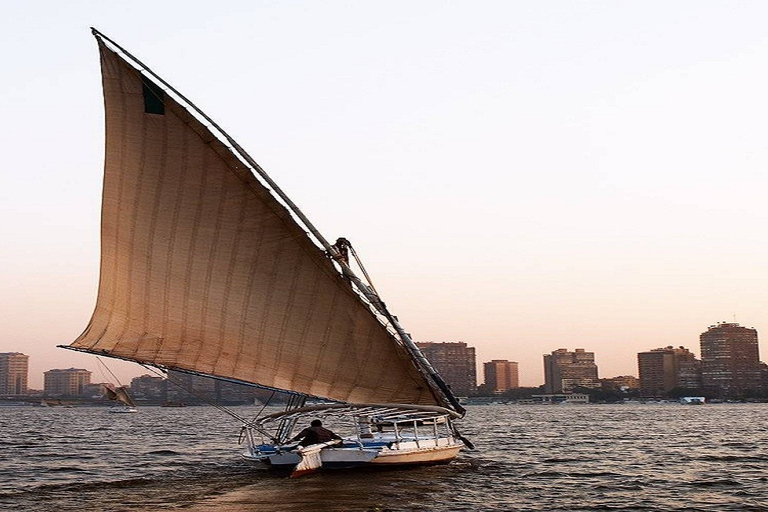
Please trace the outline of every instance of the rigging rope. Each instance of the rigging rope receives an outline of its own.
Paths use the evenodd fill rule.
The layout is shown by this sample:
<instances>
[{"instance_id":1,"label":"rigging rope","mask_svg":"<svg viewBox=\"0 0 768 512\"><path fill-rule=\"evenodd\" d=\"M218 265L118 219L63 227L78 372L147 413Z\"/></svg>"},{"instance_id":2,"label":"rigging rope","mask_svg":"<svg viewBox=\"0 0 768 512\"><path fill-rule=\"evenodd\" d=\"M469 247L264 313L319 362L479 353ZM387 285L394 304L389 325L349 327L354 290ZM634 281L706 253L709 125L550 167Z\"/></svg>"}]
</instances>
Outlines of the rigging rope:
<instances>
[{"instance_id":1,"label":"rigging rope","mask_svg":"<svg viewBox=\"0 0 768 512\"><path fill-rule=\"evenodd\" d=\"M104 369L106 369L118 385L118 386L123 387L123 386L120 381L107 365L97 356L96 355L96 360L101 364ZM102 374L103 376L103 372L102 370Z\"/></svg>"},{"instance_id":2,"label":"rigging rope","mask_svg":"<svg viewBox=\"0 0 768 512\"><path fill-rule=\"evenodd\" d=\"M255 422L257 420L264 410L269 404L274 397L274 396L276 392L277 391L273 390L272 391L269 398L265 401L261 408L251 422Z\"/></svg>"},{"instance_id":3,"label":"rigging rope","mask_svg":"<svg viewBox=\"0 0 768 512\"><path fill-rule=\"evenodd\" d=\"M370 287L377 296L379 295L368 273L364 267L361 260L353 246L350 243L349 248L354 258L357 263Z\"/></svg>"}]
</instances>

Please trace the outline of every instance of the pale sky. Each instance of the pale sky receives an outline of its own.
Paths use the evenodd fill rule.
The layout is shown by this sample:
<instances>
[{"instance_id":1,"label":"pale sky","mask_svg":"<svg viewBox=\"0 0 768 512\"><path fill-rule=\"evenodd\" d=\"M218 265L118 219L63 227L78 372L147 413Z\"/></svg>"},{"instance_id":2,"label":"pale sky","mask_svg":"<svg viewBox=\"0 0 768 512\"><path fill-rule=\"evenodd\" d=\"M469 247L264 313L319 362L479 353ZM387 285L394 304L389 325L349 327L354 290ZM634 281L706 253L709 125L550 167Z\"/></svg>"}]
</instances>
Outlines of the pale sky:
<instances>
[{"instance_id":1,"label":"pale sky","mask_svg":"<svg viewBox=\"0 0 768 512\"><path fill-rule=\"evenodd\" d=\"M478 363L494 359L519 361L522 385L543 384L542 355L558 348L593 350L602 378L637 373L636 353L653 348L683 345L699 355L698 335L719 321L734 321L759 330L763 360L768 359L768 203L768 1L386 1L52 1L4 2L0 8L0 141L0 352L17 351L30 355L30 386L41 388L43 370L75 366L92 370L96 381L104 380L93 357L53 347L71 342L88 325L98 283L100 193L103 161L103 112L97 49L88 27L93 25L129 50L216 120L270 173L329 240L344 236L353 242L388 306L417 341L464 341L477 348ZM116 362L109 367L124 381L147 371L135 364Z\"/></svg>"}]
</instances>

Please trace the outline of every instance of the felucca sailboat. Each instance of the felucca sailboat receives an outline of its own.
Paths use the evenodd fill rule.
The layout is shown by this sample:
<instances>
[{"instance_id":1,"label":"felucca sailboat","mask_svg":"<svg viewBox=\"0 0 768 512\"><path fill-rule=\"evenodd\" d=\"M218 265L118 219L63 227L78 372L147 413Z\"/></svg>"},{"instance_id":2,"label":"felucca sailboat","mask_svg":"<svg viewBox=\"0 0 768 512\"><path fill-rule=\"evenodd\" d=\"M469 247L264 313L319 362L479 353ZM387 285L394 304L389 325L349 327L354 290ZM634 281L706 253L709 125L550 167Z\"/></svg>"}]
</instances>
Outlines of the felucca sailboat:
<instances>
[{"instance_id":1,"label":"felucca sailboat","mask_svg":"<svg viewBox=\"0 0 768 512\"><path fill-rule=\"evenodd\" d=\"M136 413L138 410L135 403L128 392L125 387L121 386L117 387L110 385L105 385L105 396L109 399L117 402L120 404L110 407L109 412L114 413Z\"/></svg>"},{"instance_id":2,"label":"felucca sailboat","mask_svg":"<svg viewBox=\"0 0 768 512\"><path fill-rule=\"evenodd\" d=\"M114 413L134 413L138 412L137 406L126 387L121 384L119 380L109 368L101 359L97 357L99 363L111 376L117 382L117 386L110 383L104 385L104 397L117 403L109 408L109 412Z\"/></svg>"},{"instance_id":3,"label":"felucca sailboat","mask_svg":"<svg viewBox=\"0 0 768 512\"><path fill-rule=\"evenodd\" d=\"M100 280L95 310L85 331L66 348L136 362L166 370L174 370L291 393L292 397L285 411L243 424L244 457L301 472L327 467L437 463L452 460L465 443L453 422L466 411L369 283L360 279L350 266L349 254L356 255L344 238L331 245L257 163L229 135L185 97L112 40L93 29L100 53L106 117L106 143L102 211ZM300 447L290 441L295 425L305 426L313 418L327 418L334 426L347 422L353 428L339 442ZM307 398L331 403L306 406Z\"/></svg>"}]
</instances>

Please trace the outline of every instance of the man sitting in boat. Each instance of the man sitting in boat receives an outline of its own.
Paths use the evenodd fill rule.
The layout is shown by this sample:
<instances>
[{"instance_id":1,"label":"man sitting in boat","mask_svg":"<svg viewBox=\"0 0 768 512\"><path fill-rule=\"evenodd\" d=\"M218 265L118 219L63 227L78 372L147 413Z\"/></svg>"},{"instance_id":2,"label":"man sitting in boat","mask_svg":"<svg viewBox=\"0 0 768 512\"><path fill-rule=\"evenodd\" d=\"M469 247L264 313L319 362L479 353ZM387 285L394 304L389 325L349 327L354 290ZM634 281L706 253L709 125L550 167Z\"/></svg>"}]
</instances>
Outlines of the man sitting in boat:
<instances>
[{"instance_id":1,"label":"man sitting in boat","mask_svg":"<svg viewBox=\"0 0 768 512\"><path fill-rule=\"evenodd\" d=\"M304 429L291 439L294 441L301 439L299 444L302 446L309 446L315 444L327 442L335 439L342 440L339 436L330 430L323 427L321 420L315 419L310 423L310 427Z\"/></svg>"}]
</instances>

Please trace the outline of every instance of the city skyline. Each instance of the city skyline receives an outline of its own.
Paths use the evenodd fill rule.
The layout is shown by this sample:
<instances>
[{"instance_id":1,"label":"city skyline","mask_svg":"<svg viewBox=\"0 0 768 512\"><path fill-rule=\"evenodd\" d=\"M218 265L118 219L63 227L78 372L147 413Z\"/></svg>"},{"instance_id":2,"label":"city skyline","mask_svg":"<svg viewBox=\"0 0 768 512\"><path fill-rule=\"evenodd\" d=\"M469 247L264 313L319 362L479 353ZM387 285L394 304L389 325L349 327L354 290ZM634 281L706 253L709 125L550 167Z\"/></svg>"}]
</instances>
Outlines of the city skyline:
<instances>
[{"instance_id":1,"label":"city skyline","mask_svg":"<svg viewBox=\"0 0 768 512\"><path fill-rule=\"evenodd\" d=\"M600 389L612 380L616 386L627 385L617 383L633 379L646 396L657 396L677 388L693 390L702 389L708 392L739 393L744 390L758 391L764 388L761 377L765 364L760 361L757 330L734 323L721 322L709 326L700 336L701 360L685 346L647 349L637 353L635 372L618 375L609 375L599 370L594 352L589 352L582 348L568 349L560 348L543 355L543 384L532 386L519 384L519 362L499 359L483 361L476 357L476 349L464 342L445 341L433 342L418 342L418 346L445 381L458 395L467 396L484 387L484 393L497 393L519 387L542 387L547 393L569 393L578 388ZM29 356L19 353L0 353L0 381L13 376L20 383L20 368L24 366L23 383L26 390ZM101 360L99 369L105 382L116 384L114 374ZM46 382L49 373L80 371L93 372L83 369L50 369L44 372ZM129 378L150 377L145 371ZM19 361L14 375L12 360ZM153 371L156 379L160 371Z\"/></svg>"},{"instance_id":2,"label":"city skyline","mask_svg":"<svg viewBox=\"0 0 768 512\"><path fill-rule=\"evenodd\" d=\"M109 371L116 372L121 381L130 381L132 378L146 374L147 369L137 363L109 359ZM541 361L542 354L538 354L536 363L532 369L518 362L519 374L524 374L528 376L526 381L519 380L522 387L536 387L545 384L545 371ZM649 340L649 344L637 352L629 354L633 361L633 367L623 372L615 372L599 370L599 379L606 379L626 375L631 375L639 377L637 354L662 349L653 349L648 345L654 343ZM44 365L31 359L30 362L29 387L35 389L42 389L43 373L55 367L43 368ZM99 372L107 382L109 380L103 368L92 355L76 354L80 362L79 366L95 373ZM483 365L494 360L476 356L476 377L479 385L483 384ZM675 345L690 351L695 357L702 357L697 338L692 346L697 348L683 347L683 343ZM502 351L498 359L505 358L509 360L516 358L513 353L506 353ZM602 368L600 362L600 354L595 352L594 357L598 369ZM457 341L443 341L439 342L418 342L419 344L430 343L453 343ZM482 350L473 345L473 349L482 355ZM0 345L0 350L4 350L4 346ZM717 322L725 324L731 322ZM39 370L39 374L34 374Z\"/></svg>"},{"instance_id":3,"label":"city skyline","mask_svg":"<svg viewBox=\"0 0 768 512\"><path fill-rule=\"evenodd\" d=\"M636 354L653 346L695 346L702 326L728 320L766 331L768 241L762 234L768 160L765 128L768 44L763 25L768 6L754 2L646 2L631 4L553 2L545 4L391 3L387 5L237 2L214 12L203 2L154 6L151 18L135 7L87 0L71 6L49 1L6 5L0 50L9 80L0 85L7 159L0 171L0 324L0 351L30 354L30 387L40 388L43 370L54 367L95 367L93 357L53 348L73 341L88 324L98 286L99 220L103 158L103 119L97 51L87 26L96 26L135 54L213 117L265 168L328 238L347 237L357 248L385 301L416 341L455 340L475 346L479 362L505 358L519 362L521 386L542 384L541 355L560 346L583 346L594 352L602 376L636 374ZM123 381L145 371L138 365L116 361L109 365ZM175 19L172 32L158 19Z\"/></svg>"}]
</instances>

